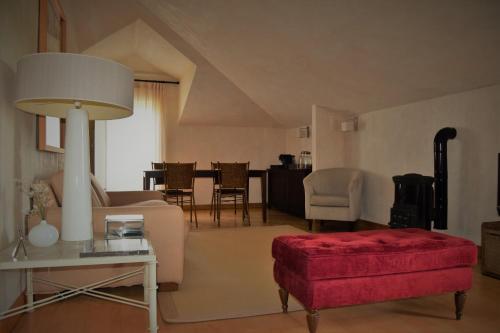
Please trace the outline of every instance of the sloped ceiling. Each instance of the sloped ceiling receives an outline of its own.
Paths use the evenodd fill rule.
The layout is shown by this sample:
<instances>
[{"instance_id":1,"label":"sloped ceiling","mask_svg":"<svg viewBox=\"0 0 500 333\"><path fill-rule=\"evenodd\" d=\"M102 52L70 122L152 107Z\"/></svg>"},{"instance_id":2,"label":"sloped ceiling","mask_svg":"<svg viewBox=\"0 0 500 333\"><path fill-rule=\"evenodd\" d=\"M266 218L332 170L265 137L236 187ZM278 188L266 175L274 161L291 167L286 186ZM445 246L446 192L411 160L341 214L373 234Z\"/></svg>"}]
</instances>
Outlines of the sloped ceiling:
<instances>
[{"instance_id":1,"label":"sloped ceiling","mask_svg":"<svg viewBox=\"0 0 500 333\"><path fill-rule=\"evenodd\" d=\"M320 1L301 0L293 1L156 0L140 0L254 101L281 123L290 126L307 123L310 119L311 105L316 104L354 112L366 112L500 83L500 1L476 0L375 0L353 1L338 0Z\"/></svg>"},{"instance_id":2,"label":"sloped ceiling","mask_svg":"<svg viewBox=\"0 0 500 333\"><path fill-rule=\"evenodd\" d=\"M192 89L180 122L207 124L254 124L261 119L260 124L276 123L291 127L310 123L312 104L324 105L330 108L355 112L366 112L500 83L500 2L492 0L371 0L357 1L263 0L241 1L211 0L117 0L97 1L62 0L63 5L76 21L78 39L81 49L87 48L113 32L140 18L194 63L197 67Z\"/></svg>"},{"instance_id":3,"label":"sloped ceiling","mask_svg":"<svg viewBox=\"0 0 500 333\"><path fill-rule=\"evenodd\" d=\"M144 70L154 71L154 73L166 73L180 81L179 98L180 96L179 111L179 116L183 113L197 67L186 57L140 19L133 23L106 37L81 53L112 59L128 66L133 69L137 76L144 74Z\"/></svg>"},{"instance_id":4,"label":"sloped ceiling","mask_svg":"<svg viewBox=\"0 0 500 333\"><path fill-rule=\"evenodd\" d=\"M109 0L105 1L93 0L82 1L70 0L62 0L62 4L70 21L72 22L80 51L97 56L113 59L131 67L142 78L144 69L156 69L160 70L151 74L170 76L180 80L180 104L179 120L180 124L201 125L276 127L282 126L217 70L165 24L145 8L133 0Z\"/></svg>"}]
</instances>

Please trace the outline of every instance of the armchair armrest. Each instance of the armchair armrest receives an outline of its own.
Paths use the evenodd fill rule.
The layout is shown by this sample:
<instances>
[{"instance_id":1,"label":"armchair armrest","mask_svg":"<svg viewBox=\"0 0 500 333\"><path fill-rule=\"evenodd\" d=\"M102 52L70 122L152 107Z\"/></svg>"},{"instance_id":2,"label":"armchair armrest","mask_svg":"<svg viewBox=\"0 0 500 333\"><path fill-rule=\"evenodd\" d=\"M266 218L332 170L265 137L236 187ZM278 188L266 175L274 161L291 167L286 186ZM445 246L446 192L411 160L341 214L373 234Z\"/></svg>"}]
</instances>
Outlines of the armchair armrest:
<instances>
[{"instance_id":1,"label":"armchair armrest","mask_svg":"<svg viewBox=\"0 0 500 333\"><path fill-rule=\"evenodd\" d=\"M313 174L311 173L303 179L304 191L305 199L304 197L305 213L305 218L308 219L310 218L310 202L311 196L314 192L313 181L312 183L313 178Z\"/></svg>"},{"instance_id":2,"label":"armchair armrest","mask_svg":"<svg viewBox=\"0 0 500 333\"><path fill-rule=\"evenodd\" d=\"M126 206L126 205L138 202L150 200L163 200L163 196L161 192L157 191L119 191L115 192L106 192L110 198L112 207L119 206Z\"/></svg>"},{"instance_id":3,"label":"armchair armrest","mask_svg":"<svg viewBox=\"0 0 500 333\"><path fill-rule=\"evenodd\" d=\"M349 183L348 191L349 197L349 210L351 211L351 215L358 220L361 214L361 206L362 188L363 178L361 173L354 176Z\"/></svg>"}]
</instances>

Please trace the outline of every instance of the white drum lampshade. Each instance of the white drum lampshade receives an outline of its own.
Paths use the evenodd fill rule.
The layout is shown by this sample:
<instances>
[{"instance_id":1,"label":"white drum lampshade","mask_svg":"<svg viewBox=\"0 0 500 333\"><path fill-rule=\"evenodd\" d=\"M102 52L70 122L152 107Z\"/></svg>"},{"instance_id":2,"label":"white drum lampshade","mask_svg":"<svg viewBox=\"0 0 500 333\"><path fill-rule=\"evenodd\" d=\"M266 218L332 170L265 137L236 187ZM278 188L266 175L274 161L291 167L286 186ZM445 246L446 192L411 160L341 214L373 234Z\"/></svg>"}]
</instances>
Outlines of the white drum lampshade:
<instances>
[{"instance_id":1,"label":"white drum lampshade","mask_svg":"<svg viewBox=\"0 0 500 333\"><path fill-rule=\"evenodd\" d=\"M88 119L107 120L127 117L133 114L133 73L126 67L113 61L85 55L66 53L39 53L23 57L17 64L17 75L15 105L21 110L35 114L66 118L64 185L61 239L67 241L80 241L92 239L92 214L90 188L90 177L89 138Z\"/></svg>"}]
</instances>

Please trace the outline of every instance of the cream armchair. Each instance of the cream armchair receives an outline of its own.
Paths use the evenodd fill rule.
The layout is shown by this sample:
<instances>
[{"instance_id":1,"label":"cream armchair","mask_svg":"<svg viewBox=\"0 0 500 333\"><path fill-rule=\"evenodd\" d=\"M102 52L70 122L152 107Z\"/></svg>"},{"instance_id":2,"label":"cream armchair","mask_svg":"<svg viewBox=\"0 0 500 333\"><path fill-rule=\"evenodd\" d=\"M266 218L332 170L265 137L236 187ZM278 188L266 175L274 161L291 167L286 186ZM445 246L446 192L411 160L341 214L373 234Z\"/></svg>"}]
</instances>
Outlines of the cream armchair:
<instances>
[{"instance_id":1,"label":"cream armchair","mask_svg":"<svg viewBox=\"0 0 500 333\"><path fill-rule=\"evenodd\" d=\"M361 171L356 169L342 168L333 168L314 171L303 180L305 195L305 211L306 219L310 220L309 228L312 229L312 221L318 220L355 221L359 219L361 212L361 198L363 177Z\"/></svg>"},{"instance_id":2,"label":"cream armchair","mask_svg":"<svg viewBox=\"0 0 500 333\"><path fill-rule=\"evenodd\" d=\"M143 214L145 223L145 230L155 250L158 262L157 271L157 280L160 285L160 289L174 289L183 281L184 252L185 242L189 229L189 224L185 221L182 209L177 206L167 204L162 198L162 193L154 191L105 192L92 175L92 208L94 232L104 232L104 220L106 215ZM81 268L57 268L49 270L39 270L35 272L36 277L63 282L70 285L81 285L108 277L112 275L117 275L130 270L137 265L132 264L128 265L96 266ZM45 182L49 184L54 196L54 206L47 209L47 221L60 230L62 213L62 208L59 204L62 200L62 194L63 173L58 173ZM142 283L142 277L138 276L131 279L121 281L111 286L127 286ZM55 292L54 288L39 284L35 284L35 293ZM28 222L28 228L39 222L39 216L31 215Z\"/></svg>"}]
</instances>

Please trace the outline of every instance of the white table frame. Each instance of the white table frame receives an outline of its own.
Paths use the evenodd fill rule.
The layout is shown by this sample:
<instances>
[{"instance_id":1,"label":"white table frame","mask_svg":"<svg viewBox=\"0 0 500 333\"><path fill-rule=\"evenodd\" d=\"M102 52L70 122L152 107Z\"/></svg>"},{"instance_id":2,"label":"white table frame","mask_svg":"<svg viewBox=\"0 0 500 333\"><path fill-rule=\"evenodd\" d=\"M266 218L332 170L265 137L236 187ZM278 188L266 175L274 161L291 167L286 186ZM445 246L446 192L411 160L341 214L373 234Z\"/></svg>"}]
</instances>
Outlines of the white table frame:
<instances>
[{"instance_id":1,"label":"white table frame","mask_svg":"<svg viewBox=\"0 0 500 333\"><path fill-rule=\"evenodd\" d=\"M92 257L80 258L78 253L82 247L78 242L65 242L59 241L56 245L46 248L27 247L28 259L11 260L12 246L0 252L0 270L24 269L26 276L26 304L0 313L0 320L31 311L40 307L82 294L101 299L141 308L149 312L149 332L158 332L157 317L157 292L156 269L157 260L153 249L150 244L148 255L135 255ZM42 268L69 267L76 267L94 265L126 264L127 263L144 263L143 267L82 286L76 286L40 278L34 278L33 269ZM144 299L141 301L95 290L118 281L128 279L143 274ZM33 300L33 282L45 284L50 286L64 289L64 291L38 301Z\"/></svg>"}]
</instances>

